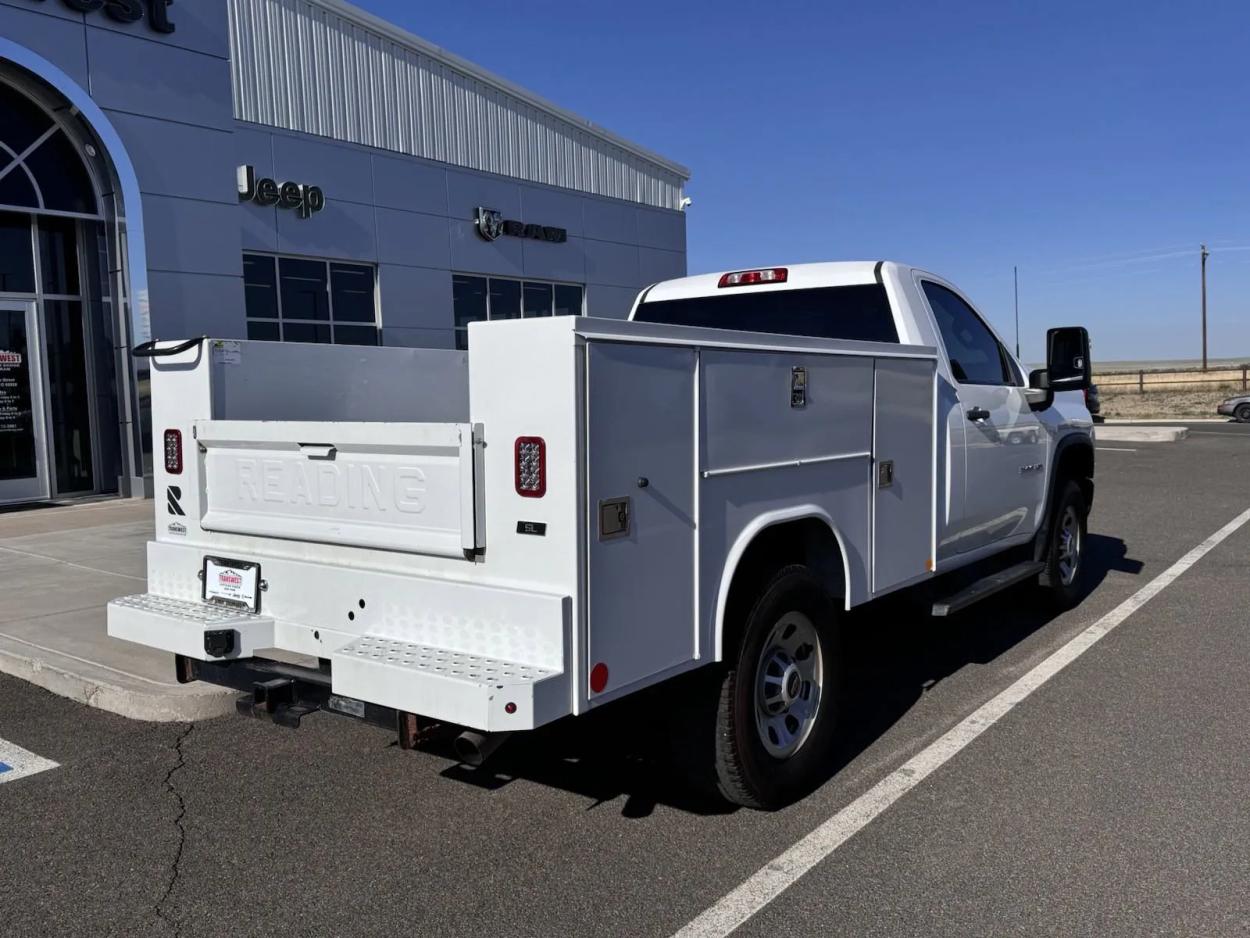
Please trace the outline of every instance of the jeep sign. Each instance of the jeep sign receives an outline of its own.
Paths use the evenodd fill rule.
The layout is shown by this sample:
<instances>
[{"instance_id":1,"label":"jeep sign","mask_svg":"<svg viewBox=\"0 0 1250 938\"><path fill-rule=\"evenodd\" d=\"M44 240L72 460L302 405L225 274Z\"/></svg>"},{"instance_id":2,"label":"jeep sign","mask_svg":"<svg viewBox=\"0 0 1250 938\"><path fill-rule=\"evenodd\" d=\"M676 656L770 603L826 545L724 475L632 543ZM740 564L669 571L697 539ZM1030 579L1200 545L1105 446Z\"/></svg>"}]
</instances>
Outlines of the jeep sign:
<instances>
[{"instance_id":1,"label":"jeep sign","mask_svg":"<svg viewBox=\"0 0 1250 938\"><path fill-rule=\"evenodd\" d=\"M324 209L326 200L322 189L317 186L307 185L288 181L280 184L270 178L257 178L252 165L239 166L237 173L237 184L240 201L253 201L262 206L277 206L284 209L295 209L300 218L308 218Z\"/></svg>"}]
</instances>

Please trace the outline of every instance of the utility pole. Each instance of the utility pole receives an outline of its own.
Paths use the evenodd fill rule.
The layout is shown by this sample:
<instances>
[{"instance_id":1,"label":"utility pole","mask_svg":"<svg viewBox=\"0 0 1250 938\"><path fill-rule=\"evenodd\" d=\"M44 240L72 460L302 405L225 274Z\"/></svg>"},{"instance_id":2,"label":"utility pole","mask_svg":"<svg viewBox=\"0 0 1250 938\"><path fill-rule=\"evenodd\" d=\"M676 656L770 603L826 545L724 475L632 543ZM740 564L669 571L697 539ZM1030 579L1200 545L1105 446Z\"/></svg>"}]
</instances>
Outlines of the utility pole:
<instances>
[{"instance_id":1,"label":"utility pole","mask_svg":"<svg viewBox=\"0 0 1250 938\"><path fill-rule=\"evenodd\" d=\"M1206 247L1203 243L1201 249L1201 304L1202 326L1202 369L1205 373L1208 369L1207 346L1207 305L1206 274L1207 260L1209 253Z\"/></svg>"},{"instance_id":2,"label":"utility pole","mask_svg":"<svg viewBox=\"0 0 1250 938\"><path fill-rule=\"evenodd\" d=\"M1013 278L1014 300L1015 313L1016 353L1017 360L1020 360L1020 341L1019 318L1018 293L1018 267L1013 264Z\"/></svg>"}]
</instances>

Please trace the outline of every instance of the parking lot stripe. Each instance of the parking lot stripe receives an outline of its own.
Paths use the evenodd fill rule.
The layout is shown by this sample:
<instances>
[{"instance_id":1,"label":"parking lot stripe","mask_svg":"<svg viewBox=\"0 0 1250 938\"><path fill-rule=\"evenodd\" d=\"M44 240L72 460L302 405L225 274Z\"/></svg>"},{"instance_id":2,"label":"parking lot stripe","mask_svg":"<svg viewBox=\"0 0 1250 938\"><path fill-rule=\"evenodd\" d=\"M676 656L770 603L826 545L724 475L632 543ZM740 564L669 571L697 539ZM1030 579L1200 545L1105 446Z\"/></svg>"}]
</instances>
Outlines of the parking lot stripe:
<instances>
[{"instance_id":1,"label":"parking lot stripe","mask_svg":"<svg viewBox=\"0 0 1250 938\"><path fill-rule=\"evenodd\" d=\"M1189 569L1194 564L1250 520L1250 508L1225 525L1129 597L896 770L763 867L677 932L674 938L721 938L730 934L897 801L1081 655Z\"/></svg>"},{"instance_id":2,"label":"parking lot stripe","mask_svg":"<svg viewBox=\"0 0 1250 938\"><path fill-rule=\"evenodd\" d=\"M44 758L0 738L0 784L12 781L58 767L58 763Z\"/></svg>"},{"instance_id":3,"label":"parking lot stripe","mask_svg":"<svg viewBox=\"0 0 1250 938\"><path fill-rule=\"evenodd\" d=\"M1124 452L1137 452L1137 449L1133 448L1102 447L1101 447L1095 447L1099 451Z\"/></svg>"}]
</instances>

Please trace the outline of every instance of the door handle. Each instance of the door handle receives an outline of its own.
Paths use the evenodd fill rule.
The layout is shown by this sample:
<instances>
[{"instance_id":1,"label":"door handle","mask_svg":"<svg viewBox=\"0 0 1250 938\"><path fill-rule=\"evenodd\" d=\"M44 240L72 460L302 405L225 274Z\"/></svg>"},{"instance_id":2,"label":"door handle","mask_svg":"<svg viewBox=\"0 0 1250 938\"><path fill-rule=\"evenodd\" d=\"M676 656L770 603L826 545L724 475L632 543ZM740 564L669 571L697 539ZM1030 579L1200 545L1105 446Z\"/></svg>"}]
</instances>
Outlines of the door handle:
<instances>
[{"instance_id":1,"label":"door handle","mask_svg":"<svg viewBox=\"0 0 1250 938\"><path fill-rule=\"evenodd\" d=\"M977 422L988 420L991 415L990 411L981 407L973 407L966 411L966 415L968 419Z\"/></svg>"}]
</instances>

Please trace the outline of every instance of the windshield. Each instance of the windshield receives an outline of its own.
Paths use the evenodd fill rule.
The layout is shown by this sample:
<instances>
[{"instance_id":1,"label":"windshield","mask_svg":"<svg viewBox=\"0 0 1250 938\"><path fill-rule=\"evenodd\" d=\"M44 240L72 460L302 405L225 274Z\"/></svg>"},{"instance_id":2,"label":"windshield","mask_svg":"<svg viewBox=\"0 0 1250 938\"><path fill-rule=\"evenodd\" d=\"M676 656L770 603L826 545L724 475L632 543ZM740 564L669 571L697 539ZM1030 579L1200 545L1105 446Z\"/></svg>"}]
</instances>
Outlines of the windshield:
<instances>
[{"instance_id":1,"label":"windshield","mask_svg":"<svg viewBox=\"0 0 1250 938\"><path fill-rule=\"evenodd\" d=\"M899 339L884 286L875 284L781 290L726 292L711 296L642 302L634 315L635 321L827 338L897 343Z\"/></svg>"}]
</instances>

